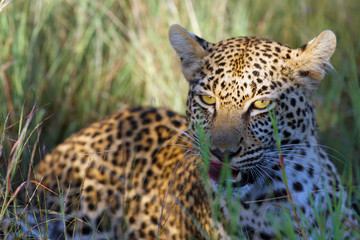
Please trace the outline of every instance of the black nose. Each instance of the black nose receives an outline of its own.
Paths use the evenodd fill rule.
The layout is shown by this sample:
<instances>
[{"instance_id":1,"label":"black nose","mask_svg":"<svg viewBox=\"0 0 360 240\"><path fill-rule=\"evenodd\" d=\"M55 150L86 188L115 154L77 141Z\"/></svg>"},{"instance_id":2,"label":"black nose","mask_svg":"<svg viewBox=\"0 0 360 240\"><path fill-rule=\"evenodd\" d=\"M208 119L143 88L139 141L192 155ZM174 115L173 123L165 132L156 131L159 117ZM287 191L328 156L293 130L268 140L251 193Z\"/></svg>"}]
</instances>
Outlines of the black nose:
<instances>
[{"instance_id":1,"label":"black nose","mask_svg":"<svg viewBox=\"0 0 360 240\"><path fill-rule=\"evenodd\" d=\"M236 152L229 150L222 151L218 149L213 149L215 150L211 150L212 155L213 154L221 161L229 160L237 154Z\"/></svg>"}]
</instances>

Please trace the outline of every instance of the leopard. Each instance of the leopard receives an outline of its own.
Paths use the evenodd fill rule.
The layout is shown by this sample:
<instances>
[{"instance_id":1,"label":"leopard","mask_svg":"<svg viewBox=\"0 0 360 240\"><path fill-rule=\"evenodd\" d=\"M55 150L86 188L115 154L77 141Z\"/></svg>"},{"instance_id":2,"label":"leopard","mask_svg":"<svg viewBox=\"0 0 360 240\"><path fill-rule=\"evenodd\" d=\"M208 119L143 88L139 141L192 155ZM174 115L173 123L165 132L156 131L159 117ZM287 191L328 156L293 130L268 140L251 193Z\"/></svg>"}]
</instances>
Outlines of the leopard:
<instances>
[{"instance_id":1,"label":"leopard","mask_svg":"<svg viewBox=\"0 0 360 240\"><path fill-rule=\"evenodd\" d=\"M346 203L347 194L342 185L340 177L324 146L319 143L314 108L311 98L323 80L327 70L331 68L330 59L336 49L336 36L332 31L326 30L304 45L294 49L275 41L254 37L237 37L211 43L175 24L169 28L169 41L180 60L181 70L189 86L185 116L164 108L140 107L125 109L87 127L74 134L45 156L36 169L34 178L40 183L35 190L40 196L38 202L33 198L29 204L48 211L48 238L53 239L274 239L285 234L282 228L290 224L299 238L315 239L322 225L318 222L317 213L325 214L326 221L325 225L327 237L332 238L331 208L328 201L340 205L342 222L350 228L357 225L357 219ZM299 224L301 216L305 217L313 228L305 231Z\"/></svg>"}]
</instances>

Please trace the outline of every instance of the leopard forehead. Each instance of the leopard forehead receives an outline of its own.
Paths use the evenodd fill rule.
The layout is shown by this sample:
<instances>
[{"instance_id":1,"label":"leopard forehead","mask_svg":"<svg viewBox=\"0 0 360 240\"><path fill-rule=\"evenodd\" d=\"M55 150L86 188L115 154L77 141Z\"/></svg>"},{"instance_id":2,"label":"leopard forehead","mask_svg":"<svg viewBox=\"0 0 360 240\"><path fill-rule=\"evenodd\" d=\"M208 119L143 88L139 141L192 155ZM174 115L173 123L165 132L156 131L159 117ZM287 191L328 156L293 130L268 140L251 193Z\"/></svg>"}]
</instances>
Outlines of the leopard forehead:
<instances>
[{"instance_id":1,"label":"leopard forehead","mask_svg":"<svg viewBox=\"0 0 360 240\"><path fill-rule=\"evenodd\" d=\"M193 85L195 93L211 93L220 100L220 105L226 105L236 103L237 107L241 108L246 101L256 96L274 94L276 88L287 84L292 78L292 68L285 63L292 58L294 54L293 50L282 44L270 40L251 37L238 37L218 42L217 44L212 45L209 49L210 54L202 60L202 68L195 80Z\"/></svg>"}]
</instances>

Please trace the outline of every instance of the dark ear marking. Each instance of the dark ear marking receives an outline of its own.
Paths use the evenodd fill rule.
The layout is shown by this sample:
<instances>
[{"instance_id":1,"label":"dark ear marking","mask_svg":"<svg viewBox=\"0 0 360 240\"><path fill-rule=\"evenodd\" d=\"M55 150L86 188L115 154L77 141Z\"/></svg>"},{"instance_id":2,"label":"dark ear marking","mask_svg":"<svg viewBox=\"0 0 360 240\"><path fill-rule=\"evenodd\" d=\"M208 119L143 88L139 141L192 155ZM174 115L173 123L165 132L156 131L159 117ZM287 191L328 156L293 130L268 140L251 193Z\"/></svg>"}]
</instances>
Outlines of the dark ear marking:
<instances>
[{"instance_id":1,"label":"dark ear marking","mask_svg":"<svg viewBox=\"0 0 360 240\"><path fill-rule=\"evenodd\" d=\"M204 49L205 50L209 52L211 52L209 48L210 45L209 42L208 42L205 40L193 34L189 33L192 35L193 35L193 37Z\"/></svg>"},{"instance_id":2,"label":"dark ear marking","mask_svg":"<svg viewBox=\"0 0 360 240\"><path fill-rule=\"evenodd\" d=\"M305 44L299 48L302 52L305 51L308 44L307 43Z\"/></svg>"},{"instance_id":3,"label":"dark ear marking","mask_svg":"<svg viewBox=\"0 0 360 240\"><path fill-rule=\"evenodd\" d=\"M299 73L300 76L303 77L307 77L309 75L309 71L306 71L300 70Z\"/></svg>"}]
</instances>

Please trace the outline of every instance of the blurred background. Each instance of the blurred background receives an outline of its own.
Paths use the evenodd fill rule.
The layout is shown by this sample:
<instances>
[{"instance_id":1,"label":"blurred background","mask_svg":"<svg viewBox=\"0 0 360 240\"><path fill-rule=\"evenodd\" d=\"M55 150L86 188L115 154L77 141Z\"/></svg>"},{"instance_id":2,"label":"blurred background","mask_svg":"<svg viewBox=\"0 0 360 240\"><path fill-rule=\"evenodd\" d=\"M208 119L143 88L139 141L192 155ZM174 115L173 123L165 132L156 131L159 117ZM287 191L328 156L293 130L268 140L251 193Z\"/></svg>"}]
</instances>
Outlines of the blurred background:
<instances>
[{"instance_id":1,"label":"blurred background","mask_svg":"<svg viewBox=\"0 0 360 240\"><path fill-rule=\"evenodd\" d=\"M3 180L18 139L22 138L22 147L17 150L22 163L16 166L25 178L31 160L37 161L67 137L90 123L128 106L142 105L161 106L183 113L187 88L187 84L180 71L179 61L169 43L167 34L170 24L178 23L212 43L229 37L254 35L275 40L295 48L301 46L326 29L332 29L337 35L338 47L331 61L336 71L330 71L313 100L316 106L321 143L329 147L328 151L337 166L343 174L343 179L351 190L356 189L359 182L360 146L360 88L358 71L360 63L360 1L356 0L272 0L227 0L200 1L184 0L104 0L100 1L82 0L18 0L9 2L0 13L0 167ZM34 105L34 111L27 127L26 122Z\"/></svg>"}]
</instances>

